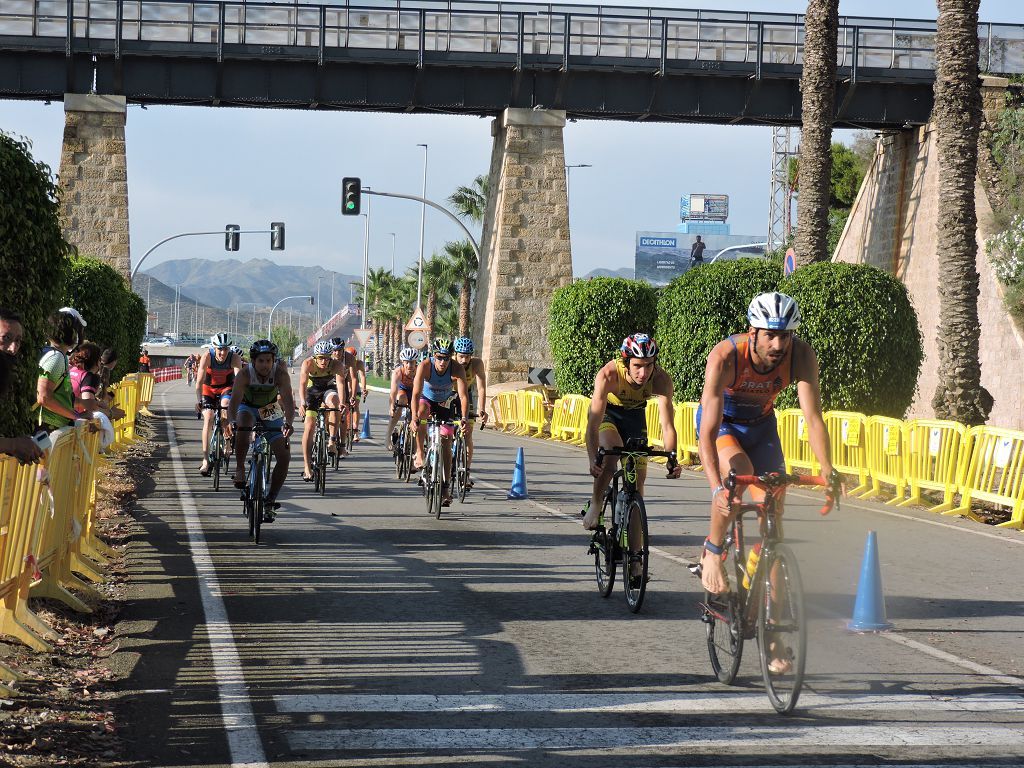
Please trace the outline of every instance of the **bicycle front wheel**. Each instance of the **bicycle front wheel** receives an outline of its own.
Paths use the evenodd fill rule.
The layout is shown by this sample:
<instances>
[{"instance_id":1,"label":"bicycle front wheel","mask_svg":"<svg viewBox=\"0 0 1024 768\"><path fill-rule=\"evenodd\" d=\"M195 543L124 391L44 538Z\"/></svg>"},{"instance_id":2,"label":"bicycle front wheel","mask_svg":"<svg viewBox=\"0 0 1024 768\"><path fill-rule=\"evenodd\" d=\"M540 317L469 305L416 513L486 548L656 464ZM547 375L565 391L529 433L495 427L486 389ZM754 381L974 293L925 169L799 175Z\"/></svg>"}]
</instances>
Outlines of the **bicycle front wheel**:
<instances>
[{"instance_id":1,"label":"bicycle front wheel","mask_svg":"<svg viewBox=\"0 0 1024 768\"><path fill-rule=\"evenodd\" d=\"M802 687L806 658L806 623L802 583L795 557L789 547L783 544L773 544L767 558L762 554L756 576L762 579L758 609L757 630L761 671L772 707L781 714L789 714L795 707Z\"/></svg>"},{"instance_id":2,"label":"bicycle front wheel","mask_svg":"<svg viewBox=\"0 0 1024 768\"><path fill-rule=\"evenodd\" d=\"M415 435L411 428L405 429L403 441L404 468L403 472L405 482L410 482L413 471L413 461L415 441Z\"/></svg>"},{"instance_id":3,"label":"bicycle front wheel","mask_svg":"<svg viewBox=\"0 0 1024 768\"><path fill-rule=\"evenodd\" d=\"M211 441L211 449L209 458L213 474L213 485L215 491L219 491L220 485L220 479L224 457L222 436L219 427L216 428Z\"/></svg>"},{"instance_id":4,"label":"bicycle front wheel","mask_svg":"<svg viewBox=\"0 0 1024 768\"><path fill-rule=\"evenodd\" d=\"M634 614L639 611L645 595L649 569L649 555L648 526L645 506L642 498L637 494L628 506L622 534L623 566L622 577L627 605Z\"/></svg>"},{"instance_id":5,"label":"bicycle front wheel","mask_svg":"<svg viewBox=\"0 0 1024 768\"><path fill-rule=\"evenodd\" d=\"M611 594L614 585L617 561L615 547L615 535L610 526L613 518L612 499L611 494L605 494L601 518L603 522L593 534L591 548L594 555L596 580L599 591L602 597L606 598Z\"/></svg>"},{"instance_id":6,"label":"bicycle front wheel","mask_svg":"<svg viewBox=\"0 0 1024 768\"><path fill-rule=\"evenodd\" d=\"M736 593L731 591L718 595L705 591L705 600L702 607L702 620L705 624L707 645L712 668L718 680L727 685L732 685L736 678L741 662L744 641L742 626L742 604Z\"/></svg>"},{"instance_id":7,"label":"bicycle front wheel","mask_svg":"<svg viewBox=\"0 0 1024 768\"><path fill-rule=\"evenodd\" d=\"M460 438L457 444L455 460L455 466L454 479L458 492L458 496L460 503L464 503L469 490L468 483L468 447L464 438Z\"/></svg>"}]
</instances>

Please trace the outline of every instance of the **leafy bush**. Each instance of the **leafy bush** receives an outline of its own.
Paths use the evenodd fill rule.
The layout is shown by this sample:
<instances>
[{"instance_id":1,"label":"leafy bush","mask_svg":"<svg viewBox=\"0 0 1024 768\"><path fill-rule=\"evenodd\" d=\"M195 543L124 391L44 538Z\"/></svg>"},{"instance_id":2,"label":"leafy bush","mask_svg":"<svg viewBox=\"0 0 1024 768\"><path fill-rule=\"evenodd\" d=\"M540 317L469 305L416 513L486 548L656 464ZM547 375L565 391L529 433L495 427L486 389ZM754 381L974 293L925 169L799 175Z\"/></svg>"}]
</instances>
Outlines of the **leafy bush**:
<instances>
[{"instance_id":1,"label":"leafy bush","mask_svg":"<svg viewBox=\"0 0 1024 768\"><path fill-rule=\"evenodd\" d=\"M703 385L707 356L716 344L731 334L744 331L747 327L746 312L752 298L758 294L776 289L782 276L781 264L776 261L757 259L741 259L736 261L718 262L690 270L674 280L663 290L658 307L658 325L656 335L660 349L660 363L673 378L676 401L699 401Z\"/></svg>"},{"instance_id":2,"label":"leafy bush","mask_svg":"<svg viewBox=\"0 0 1024 768\"><path fill-rule=\"evenodd\" d=\"M799 304L804 319L798 334L816 351L819 363L823 406L825 410L850 410L872 415L884 415L902 418L912 402L923 357L922 338L917 318L904 284L887 273L867 265L824 262L803 267L781 281L779 290L792 296ZM789 388L778 400L778 407L792 407L797 403L795 388Z\"/></svg>"},{"instance_id":3,"label":"leafy bush","mask_svg":"<svg viewBox=\"0 0 1024 768\"><path fill-rule=\"evenodd\" d=\"M614 356L625 336L635 332L653 333L658 303L654 289L645 282L618 278L594 278L575 282L556 290L550 309L549 336L559 391L563 394L592 394L596 372Z\"/></svg>"},{"instance_id":4,"label":"leafy bush","mask_svg":"<svg viewBox=\"0 0 1024 768\"><path fill-rule=\"evenodd\" d=\"M62 236L58 218L57 188L53 182L49 167L33 159L30 144L0 132L0 279L0 306L18 313L22 317L25 332L24 341L15 370L17 375L13 388L3 400L5 408L0 409L0 435L9 436L27 432L32 421L29 408L35 399L37 365L41 348L46 343L44 325L48 315L60 307L66 256L71 249Z\"/></svg>"},{"instance_id":5,"label":"leafy bush","mask_svg":"<svg viewBox=\"0 0 1024 768\"><path fill-rule=\"evenodd\" d=\"M135 370L139 347L145 330L146 311L142 299L132 292L121 275L105 262L84 256L74 256L69 261L64 301L81 312L87 323L86 337L103 347L109 346L115 348L120 356L112 377L114 381Z\"/></svg>"},{"instance_id":6,"label":"leafy bush","mask_svg":"<svg viewBox=\"0 0 1024 768\"><path fill-rule=\"evenodd\" d=\"M1024 215L1015 216L1007 229L989 238L986 242L986 250L997 278L1005 285L1012 286L1024 283Z\"/></svg>"}]
</instances>

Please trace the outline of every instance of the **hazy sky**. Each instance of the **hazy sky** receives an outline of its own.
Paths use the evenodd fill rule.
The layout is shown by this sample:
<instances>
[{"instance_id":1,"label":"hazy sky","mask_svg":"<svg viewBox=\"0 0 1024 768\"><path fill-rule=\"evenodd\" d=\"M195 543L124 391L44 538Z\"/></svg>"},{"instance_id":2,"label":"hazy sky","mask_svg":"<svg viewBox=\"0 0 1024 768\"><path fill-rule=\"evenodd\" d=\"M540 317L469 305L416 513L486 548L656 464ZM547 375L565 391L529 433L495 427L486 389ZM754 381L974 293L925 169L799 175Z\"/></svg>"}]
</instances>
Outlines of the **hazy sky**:
<instances>
[{"instance_id":1,"label":"hazy sky","mask_svg":"<svg viewBox=\"0 0 1024 768\"><path fill-rule=\"evenodd\" d=\"M175 232L221 229L225 223L239 223L243 229L267 227L273 219L287 222L287 251L272 254L279 262L322 266L356 275L362 271L362 220L339 215L340 182L343 175L361 176L364 185L390 191L420 194L423 154L417 143L429 144L428 197L440 200L488 168L491 149L490 118L194 107L128 107L127 133L131 247L134 262L155 242ZM753 127L582 121L565 126L566 163L590 163L593 167L571 171L571 231L575 272L632 266L635 230L673 230L678 223L679 196L693 191L730 195L732 233L763 237L767 228L771 130ZM417 261L420 207L410 201L371 199L370 266L391 266L392 232L397 233L397 270ZM63 123L63 103L0 101L0 130L31 139L36 157L58 170ZM188 257L225 258L222 237L177 239L156 251L146 264ZM800 13L807 7L801 0L711 0L679 6ZM981 0L981 21L1024 23L1022 0ZM426 232L426 254L461 235L454 225L428 208ZM884 16L898 6L892 2L841 0L841 15ZM936 5L926 0L902 0L898 5L902 18L936 18ZM269 257L269 235L243 236L239 258ZM623 203L619 190L621 179L629 180L630 198ZM646 6L660 4L621 0L616 5ZM837 139L849 141L850 132L837 132Z\"/></svg>"}]
</instances>

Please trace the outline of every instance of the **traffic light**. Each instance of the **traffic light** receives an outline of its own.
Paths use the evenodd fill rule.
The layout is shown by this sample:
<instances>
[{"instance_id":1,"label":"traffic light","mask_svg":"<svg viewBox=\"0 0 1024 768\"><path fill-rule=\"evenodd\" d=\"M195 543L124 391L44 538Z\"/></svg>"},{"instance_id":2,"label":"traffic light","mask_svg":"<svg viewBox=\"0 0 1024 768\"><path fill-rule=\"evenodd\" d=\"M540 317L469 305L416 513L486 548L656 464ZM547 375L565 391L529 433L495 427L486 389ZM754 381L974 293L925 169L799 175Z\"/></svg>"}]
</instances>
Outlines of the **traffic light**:
<instances>
[{"instance_id":1,"label":"traffic light","mask_svg":"<svg viewBox=\"0 0 1024 768\"><path fill-rule=\"evenodd\" d=\"M271 222L271 251L281 251L285 249L285 224L282 222Z\"/></svg>"},{"instance_id":2,"label":"traffic light","mask_svg":"<svg viewBox=\"0 0 1024 768\"><path fill-rule=\"evenodd\" d=\"M342 214L352 216L360 214L361 196L361 179L354 177L345 177L343 181Z\"/></svg>"},{"instance_id":3,"label":"traffic light","mask_svg":"<svg viewBox=\"0 0 1024 768\"><path fill-rule=\"evenodd\" d=\"M230 224L225 226L225 251L238 251L240 246L240 225Z\"/></svg>"}]
</instances>

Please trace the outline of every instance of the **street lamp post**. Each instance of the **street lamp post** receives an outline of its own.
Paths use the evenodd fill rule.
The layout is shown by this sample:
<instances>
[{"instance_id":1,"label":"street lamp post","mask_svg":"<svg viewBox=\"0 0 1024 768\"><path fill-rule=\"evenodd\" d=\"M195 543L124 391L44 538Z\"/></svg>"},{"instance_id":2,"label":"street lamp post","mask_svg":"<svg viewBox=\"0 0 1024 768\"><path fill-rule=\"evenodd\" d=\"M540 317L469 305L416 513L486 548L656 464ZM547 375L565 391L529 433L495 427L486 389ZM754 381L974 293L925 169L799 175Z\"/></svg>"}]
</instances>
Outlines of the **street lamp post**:
<instances>
[{"instance_id":1,"label":"street lamp post","mask_svg":"<svg viewBox=\"0 0 1024 768\"><path fill-rule=\"evenodd\" d=\"M291 299L308 299L311 305L315 305L315 300L313 295L297 295L295 296L291 296L285 297L278 301L271 310L268 319L268 327L267 338L272 340L272 320L274 312L279 305L284 302Z\"/></svg>"},{"instance_id":2,"label":"street lamp post","mask_svg":"<svg viewBox=\"0 0 1024 768\"><path fill-rule=\"evenodd\" d=\"M368 251L369 223L369 213L359 215L364 216L364 241L363 264L362 299L361 328L366 328L367 294Z\"/></svg>"},{"instance_id":3,"label":"street lamp post","mask_svg":"<svg viewBox=\"0 0 1024 768\"><path fill-rule=\"evenodd\" d=\"M422 290L422 275L424 252L425 224L426 207L425 203L421 203L420 241L419 248L417 286L417 299L416 306L418 310L421 306ZM422 192L422 197L426 198L428 158L428 144L416 144L424 149Z\"/></svg>"},{"instance_id":4,"label":"street lamp post","mask_svg":"<svg viewBox=\"0 0 1024 768\"><path fill-rule=\"evenodd\" d=\"M388 233L392 239L392 246L391 269L391 273L394 274L395 270L395 264L396 242L396 233L392 232Z\"/></svg>"},{"instance_id":5,"label":"street lamp post","mask_svg":"<svg viewBox=\"0 0 1024 768\"><path fill-rule=\"evenodd\" d=\"M569 201L570 185L570 173L572 168L591 168L592 164L565 164L566 176L566 186L567 206Z\"/></svg>"}]
</instances>

